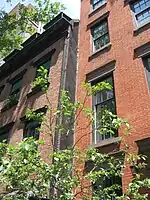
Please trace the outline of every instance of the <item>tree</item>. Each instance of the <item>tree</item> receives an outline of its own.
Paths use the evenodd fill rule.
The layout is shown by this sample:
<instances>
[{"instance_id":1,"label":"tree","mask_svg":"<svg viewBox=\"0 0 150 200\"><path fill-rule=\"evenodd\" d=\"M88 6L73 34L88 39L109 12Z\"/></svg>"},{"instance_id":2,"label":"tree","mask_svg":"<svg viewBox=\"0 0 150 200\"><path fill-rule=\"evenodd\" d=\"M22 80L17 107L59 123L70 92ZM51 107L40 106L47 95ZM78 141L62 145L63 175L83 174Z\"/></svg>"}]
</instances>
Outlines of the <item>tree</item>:
<instances>
[{"instance_id":1,"label":"tree","mask_svg":"<svg viewBox=\"0 0 150 200\"><path fill-rule=\"evenodd\" d=\"M148 199L147 194L140 193L140 188L150 188L150 179L141 179L141 173L136 173L131 181L127 190L123 195L121 191L122 187L120 182L114 180L121 180L125 164L131 165L140 170L145 167L145 161L146 157L143 155L138 155L130 154L129 152L130 147L125 144L122 138L122 144L124 144L123 152L120 156L124 159L116 158L115 156L100 152L93 148L89 148L84 150L77 149L77 145L80 139L71 146L63 150L53 148L53 150L50 154L50 162L45 162L42 158L38 149L43 142L32 138L27 138L15 146L13 146L4 142L0 144L0 160L1 164L0 169L0 184L5 186L6 189L4 193L1 193L1 199L24 199L33 198L37 199L42 198L49 198L55 200L70 200L81 199L92 200L105 199L109 200L116 199L125 199L144 200ZM53 109L47 96L48 105L47 109L51 117L47 120L42 112L38 113L33 110L28 110L26 114L26 119L38 121L48 127L48 131L44 134L48 134L51 139L52 145L54 148L54 142L55 130L57 130L60 134L67 135L72 132L72 124L77 123L79 114L82 113L89 119L89 126L96 122L95 121L92 110L85 107L84 103L77 102L73 104L70 99L67 91L62 91L61 100L61 109ZM119 118L108 110L105 108L99 114L101 125L98 129L99 134L108 134L110 131L113 135L119 129L123 130L125 134L129 134L130 130L128 122ZM84 84L86 92L86 97L97 93L105 88L110 91L111 87L108 83L103 82L91 87L89 84ZM38 76L34 83L43 84L43 78L46 79L46 71L42 66L39 71L40 78ZM64 123L60 125L53 125L54 119L59 118L61 114L65 120ZM47 87L42 86L43 90L47 93Z\"/></svg>"},{"instance_id":2,"label":"tree","mask_svg":"<svg viewBox=\"0 0 150 200\"><path fill-rule=\"evenodd\" d=\"M0 58L2 59L15 49L20 49L22 44L24 40L24 36L20 33L24 32L32 35L37 29L39 22L43 23L41 24L45 24L47 23L57 15L60 11L64 10L64 5L58 2L51 2L51 0L34 0L34 6L31 6L27 7L20 3L18 13L12 13L10 14L6 13L2 8L0 11ZM12 1L8 1L9 3Z\"/></svg>"}]
</instances>

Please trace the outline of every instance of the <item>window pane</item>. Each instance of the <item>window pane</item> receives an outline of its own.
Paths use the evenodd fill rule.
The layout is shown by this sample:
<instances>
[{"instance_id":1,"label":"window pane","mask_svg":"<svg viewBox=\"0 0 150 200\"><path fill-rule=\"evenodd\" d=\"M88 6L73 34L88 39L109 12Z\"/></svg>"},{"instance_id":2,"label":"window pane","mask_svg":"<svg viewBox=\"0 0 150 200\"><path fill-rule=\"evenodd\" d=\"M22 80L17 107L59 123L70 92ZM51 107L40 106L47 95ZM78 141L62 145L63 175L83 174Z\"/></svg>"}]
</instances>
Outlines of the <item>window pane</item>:
<instances>
[{"instance_id":1,"label":"window pane","mask_svg":"<svg viewBox=\"0 0 150 200\"><path fill-rule=\"evenodd\" d=\"M99 38L94 41L94 46L95 50L97 50L101 48L107 44L109 43L109 35L107 34Z\"/></svg>"},{"instance_id":2,"label":"window pane","mask_svg":"<svg viewBox=\"0 0 150 200\"><path fill-rule=\"evenodd\" d=\"M100 142L99 141L107 139L116 136L114 135L113 135L109 133L108 133L104 135L105 134L100 134L99 129L100 129L102 125L101 124L101 112L103 108L104 110L104 108L112 112L113 113L115 113L115 101L113 100L108 100L110 101L106 101L105 103L97 105L96 108L96 128L95 126L96 130L95 135L96 142Z\"/></svg>"},{"instance_id":3,"label":"window pane","mask_svg":"<svg viewBox=\"0 0 150 200\"><path fill-rule=\"evenodd\" d=\"M113 190L108 191L110 195L115 192L115 193L118 197L122 195L122 180L120 176L111 175L110 177L103 176L97 180L95 184L93 186L93 193L94 193L98 194L101 200L107 200L107 197L105 196L103 196L103 189L111 187L113 185L117 185L121 187L117 189L118 188L114 188ZM107 167L109 171L108 165L106 163L105 165L103 164L101 168L107 170ZM116 198L112 196L111 195L111 200L115 200Z\"/></svg>"},{"instance_id":4,"label":"window pane","mask_svg":"<svg viewBox=\"0 0 150 200\"><path fill-rule=\"evenodd\" d=\"M99 7L103 4L104 4L105 0L93 0L93 9L95 9Z\"/></svg>"},{"instance_id":5,"label":"window pane","mask_svg":"<svg viewBox=\"0 0 150 200\"><path fill-rule=\"evenodd\" d=\"M22 79L20 79L13 84L12 85L11 94L17 93L15 92L18 91L21 89L22 85Z\"/></svg>"},{"instance_id":6,"label":"window pane","mask_svg":"<svg viewBox=\"0 0 150 200\"><path fill-rule=\"evenodd\" d=\"M104 35L109 32L108 31L107 21L105 21L103 22L97 26L93 29L93 38L96 39L102 36L103 35Z\"/></svg>"},{"instance_id":7,"label":"window pane","mask_svg":"<svg viewBox=\"0 0 150 200\"><path fill-rule=\"evenodd\" d=\"M113 98L114 96L113 90L104 90L96 94L96 103L98 104Z\"/></svg>"},{"instance_id":8,"label":"window pane","mask_svg":"<svg viewBox=\"0 0 150 200\"><path fill-rule=\"evenodd\" d=\"M104 89L104 90L99 92L94 96L93 100L95 105L92 106L94 106L95 118L95 125L94 137L93 141L96 143L100 141L101 140L107 139L115 136L117 134L111 134L106 132L106 134L100 134L100 130L103 125L101 123L101 116L104 109L106 109L110 111L115 114L116 113L116 109L114 96L114 92L113 81L112 77L107 77L103 82L109 83L112 87L112 89L108 90L109 89ZM118 132L116 130L112 130L116 133Z\"/></svg>"},{"instance_id":9,"label":"window pane","mask_svg":"<svg viewBox=\"0 0 150 200\"><path fill-rule=\"evenodd\" d=\"M109 34L106 34L104 37L104 45L108 44L110 42L109 38Z\"/></svg>"},{"instance_id":10,"label":"window pane","mask_svg":"<svg viewBox=\"0 0 150 200\"><path fill-rule=\"evenodd\" d=\"M48 70L49 70L50 66L50 61L46 61L48 62L43 63L43 67Z\"/></svg>"},{"instance_id":11,"label":"window pane","mask_svg":"<svg viewBox=\"0 0 150 200\"><path fill-rule=\"evenodd\" d=\"M137 0L139 1L135 1L135 3L133 3L134 12L137 14L139 12L144 10L150 6L150 1L148 0Z\"/></svg>"},{"instance_id":12,"label":"window pane","mask_svg":"<svg viewBox=\"0 0 150 200\"><path fill-rule=\"evenodd\" d=\"M138 24L143 24L147 22L148 21L150 21L150 8L140 13L136 16L136 18L138 22Z\"/></svg>"},{"instance_id":13,"label":"window pane","mask_svg":"<svg viewBox=\"0 0 150 200\"><path fill-rule=\"evenodd\" d=\"M110 42L108 30L108 25L107 20L106 20L102 22L96 26L92 29L93 42L94 46L94 50L97 50L101 48Z\"/></svg>"},{"instance_id":14,"label":"window pane","mask_svg":"<svg viewBox=\"0 0 150 200\"><path fill-rule=\"evenodd\" d=\"M150 21L150 0L138 0L137 2L136 0L134 4L133 2L133 10L135 14L136 19L139 25L140 25L146 22Z\"/></svg>"},{"instance_id":15,"label":"window pane","mask_svg":"<svg viewBox=\"0 0 150 200\"><path fill-rule=\"evenodd\" d=\"M31 121L33 122L28 122L25 127L24 133L24 137L34 137L35 139L39 139L39 135L40 133L38 129L39 127L40 129L40 123L37 121Z\"/></svg>"},{"instance_id":16,"label":"window pane","mask_svg":"<svg viewBox=\"0 0 150 200\"><path fill-rule=\"evenodd\" d=\"M105 89L101 91L96 94L96 104L103 103L103 102L108 100L114 98L113 83L112 77L110 77L106 79L105 78L104 82L109 83L112 88L111 90Z\"/></svg>"},{"instance_id":17,"label":"window pane","mask_svg":"<svg viewBox=\"0 0 150 200\"><path fill-rule=\"evenodd\" d=\"M108 77L105 81L105 82L110 84L112 87L113 89L113 78L112 77Z\"/></svg>"},{"instance_id":18,"label":"window pane","mask_svg":"<svg viewBox=\"0 0 150 200\"><path fill-rule=\"evenodd\" d=\"M41 67L39 66L42 66L49 71L50 67L50 60L47 61L41 64L37 67L37 70ZM36 79L39 75L39 72L37 71L36 71L36 75L35 77Z\"/></svg>"},{"instance_id":19,"label":"window pane","mask_svg":"<svg viewBox=\"0 0 150 200\"><path fill-rule=\"evenodd\" d=\"M0 136L0 142L2 142L4 140L8 141L6 140L8 140L9 132L3 132L5 133L1 133Z\"/></svg>"}]
</instances>

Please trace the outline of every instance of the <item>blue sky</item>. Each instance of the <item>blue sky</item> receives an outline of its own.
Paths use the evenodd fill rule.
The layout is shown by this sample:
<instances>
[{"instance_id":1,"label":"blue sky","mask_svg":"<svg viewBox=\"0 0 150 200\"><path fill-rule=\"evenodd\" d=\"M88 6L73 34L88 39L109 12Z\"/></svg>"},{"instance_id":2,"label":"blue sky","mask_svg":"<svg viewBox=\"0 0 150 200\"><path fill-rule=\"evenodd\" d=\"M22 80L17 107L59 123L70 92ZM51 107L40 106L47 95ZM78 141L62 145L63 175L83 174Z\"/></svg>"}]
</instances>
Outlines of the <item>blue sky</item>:
<instances>
[{"instance_id":1,"label":"blue sky","mask_svg":"<svg viewBox=\"0 0 150 200\"><path fill-rule=\"evenodd\" d=\"M80 0L60 0L58 1L64 4L66 8L65 13L69 15L72 18L76 18L77 20L80 16ZM12 0L12 5L11 5L7 3L6 4L6 0L0 0L0 8L4 8L6 11L10 11L17 3L22 2L18 0ZM25 0L25 2L24 0L25 4L31 3L34 1L32 0Z\"/></svg>"}]
</instances>

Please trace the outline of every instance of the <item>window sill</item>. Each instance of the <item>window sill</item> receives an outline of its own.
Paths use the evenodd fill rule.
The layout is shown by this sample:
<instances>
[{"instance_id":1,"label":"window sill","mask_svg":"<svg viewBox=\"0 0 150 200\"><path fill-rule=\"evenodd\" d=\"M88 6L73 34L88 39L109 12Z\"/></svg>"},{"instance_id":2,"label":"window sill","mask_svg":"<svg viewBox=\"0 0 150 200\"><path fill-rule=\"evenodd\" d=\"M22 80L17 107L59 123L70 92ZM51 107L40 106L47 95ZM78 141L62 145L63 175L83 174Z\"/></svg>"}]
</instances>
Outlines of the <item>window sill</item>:
<instances>
[{"instance_id":1,"label":"window sill","mask_svg":"<svg viewBox=\"0 0 150 200\"><path fill-rule=\"evenodd\" d=\"M43 92L44 94L44 91L43 91L41 86L39 85L33 88L32 89L27 95L28 99L31 95L32 96L37 93L39 92ZM49 84L48 82L48 88L49 86L50 82Z\"/></svg>"},{"instance_id":2,"label":"window sill","mask_svg":"<svg viewBox=\"0 0 150 200\"><path fill-rule=\"evenodd\" d=\"M150 21L147 22L141 25L136 27L134 30L134 35L137 35L144 31L149 29L150 27Z\"/></svg>"},{"instance_id":3,"label":"window sill","mask_svg":"<svg viewBox=\"0 0 150 200\"><path fill-rule=\"evenodd\" d=\"M48 108L48 106L46 105L36 110L33 111L36 113L40 113L41 112L45 114ZM26 122L33 121L32 119L30 120L26 119L26 115L22 115L24 116L20 117L21 122L26 123L24 122L28 121Z\"/></svg>"},{"instance_id":4,"label":"window sill","mask_svg":"<svg viewBox=\"0 0 150 200\"><path fill-rule=\"evenodd\" d=\"M41 86L37 86L31 89L31 90L27 95L28 98L32 96L37 93L42 91L42 87Z\"/></svg>"},{"instance_id":5,"label":"window sill","mask_svg":"<svg viewBox=\"0 0 150 200\"><path fill-rule=\"evenodd\" d=\"M95 14L96 13L107 5L107 2L105 2L98 7L99 8L94 9L90 12L88 16L89 18Z\"/></svg>"},{"instance_id":6,"label":"window sill","mask_svg":"<svg viewBox=\"0 0 150 200\"><path fill-rule=\"evenodd\" d=\"M96 144L93 144L92 147L96 148L100 148L106 146L116 143L120 143L121 141L121 137L113 137L115 138L111 138L104 140L101 141Z\"/></svg>"},{"instance_id":7,"label":"window sill","mask_svg":"<svg viewBox=\"0 0 150 200\"><path fill-rule=\"evenodd\" d=\"M109 50L110 49L112 45L110 44L112 43L108 43L108 44L94 52L89 56L88 60L90 61L91 60L98 55L102 53L104 52L102 51Z\"/></svg>"},{"instance_id":8,"label":"window sill","mask_svg":"<svg viewBox=\"0 0 150 200\"><path fill-rule=\"evenodd\" d=\"M18 99L16 102L9 104L5 105L1 110L1 112L6 112L4 111L8 110L13 107L17 105L18 103Z\"/></svg>"}]
</instances>

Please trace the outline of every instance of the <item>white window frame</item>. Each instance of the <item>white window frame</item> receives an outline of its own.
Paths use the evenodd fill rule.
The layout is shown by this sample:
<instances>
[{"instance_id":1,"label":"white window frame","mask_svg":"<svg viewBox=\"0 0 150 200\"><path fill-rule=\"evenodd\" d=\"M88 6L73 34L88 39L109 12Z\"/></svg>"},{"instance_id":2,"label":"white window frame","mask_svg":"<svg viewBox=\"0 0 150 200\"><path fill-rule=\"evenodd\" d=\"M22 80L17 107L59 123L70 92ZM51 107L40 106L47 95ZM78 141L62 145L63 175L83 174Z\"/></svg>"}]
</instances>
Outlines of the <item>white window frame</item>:
<instances>
[{"instance_id":1,"label":"white window frame","mask_svg":"<svg viewBox=\"0 0 150 200\"><path fill-rule=\"evenodd\" d=\"M145 8L141 11L137 13L136 14L134 9L134 4L136 3L137 0L131 1L131 8L134 18L136 24L136 27L139 27L144 25L150 22L150 20L140 24L138 21L136 16L144 12L145 11L150 9L150 7L147 7ZM144 1L146 1L144 0ZM140 1L140 0L139 0ZM142 1L142 0L141 0ZM150 1L150 0L149 1Z\"/></svg>"}]
</instances>

